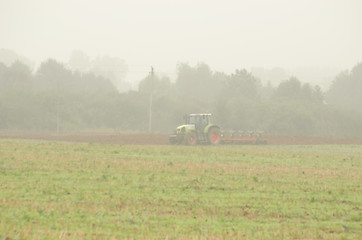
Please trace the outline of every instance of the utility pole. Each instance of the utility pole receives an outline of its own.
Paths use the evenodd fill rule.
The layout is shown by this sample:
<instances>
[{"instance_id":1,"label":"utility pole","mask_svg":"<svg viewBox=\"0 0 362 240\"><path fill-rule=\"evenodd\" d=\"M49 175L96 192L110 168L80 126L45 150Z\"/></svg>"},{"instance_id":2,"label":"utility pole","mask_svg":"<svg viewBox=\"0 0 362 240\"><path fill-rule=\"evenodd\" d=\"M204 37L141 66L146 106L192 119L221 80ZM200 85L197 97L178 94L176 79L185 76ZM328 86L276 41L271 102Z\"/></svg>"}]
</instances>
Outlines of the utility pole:
<instances>
[{"instance_id":1,"label":"utility pole","mask_svg":"<svg viewBox=\"0 0 362 240\"><path fill-rule=\"evenodd\" d=\"M60 123L59 118L60 104L60 100L59 85L59 79L57 79L57 104L56 102L57 106L56 112L57 110L56 120L57 136L59 136Z\"/></svg>"},{"instance_id":2,"label":"utility pole","mask_svg":"<svg viewBox=\"0 0 362 240\"><path fill-rule=\"evenodd\" d=\"M151 69L150 78L151 82L150 97L149 115L149 124L148 133L152 133L152 109L153 93L154 77L154 70L152 66L151 65Z\"/></svg>"}]
</instances>

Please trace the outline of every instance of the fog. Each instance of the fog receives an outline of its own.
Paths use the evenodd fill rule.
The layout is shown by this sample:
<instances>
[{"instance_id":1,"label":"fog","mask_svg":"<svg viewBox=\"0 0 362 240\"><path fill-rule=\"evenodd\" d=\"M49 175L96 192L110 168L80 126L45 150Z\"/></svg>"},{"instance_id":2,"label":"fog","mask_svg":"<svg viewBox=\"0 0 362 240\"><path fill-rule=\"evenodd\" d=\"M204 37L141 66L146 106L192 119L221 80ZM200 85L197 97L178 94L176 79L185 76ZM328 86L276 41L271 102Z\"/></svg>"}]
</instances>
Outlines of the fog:
<instances>
[{"instance_id":1,"label":"fog","mask_svg":"<svg viewBox=\"0 0 362 240\"><path fill-rule=\"evenodd\" d=\"M190 113L213 112L215 121L225 129L248 130L259 130L278 135L300 135L362 138L362 60L361 1L339 1L335 0L305 1L270 0L248 1L167 1L163 0L145 1L114 1L56 0L12 1L0 0L0 129L63 131L91 129L145 132L169 132L183 122L182 115ZM150 74L152 65L154 72Z\"/></svg>"},{"instance_id":2,"label":"fog","mask_svg":"<svg viewBox=\"0 0 362 240\"><path fill-rule=\"evenodd\" d=\"M317 0L294 1L288 0L201 1L135 0L129 1L49 0L0 0L0 27L1 31L0 48L9 49L23 55L39 64L50 57L66 63L74 50L84 51L92 58L104 55L118 57L124 60L128 66L127 80L135 85L149 70L151 65L159 72L167 75L174 79L176 75L176 65L181 62L193 64L204 61L214 70L230 73L239 68L263 68L267 69L282 68L290 75L304 75L302 80L326 86L331 77L330 70L334 72L350 68L361 60L362 50L361 14L362 2L357 0ZM316 74L301 73L300 69L318 69Z\"/></svg>"}]
</instances>

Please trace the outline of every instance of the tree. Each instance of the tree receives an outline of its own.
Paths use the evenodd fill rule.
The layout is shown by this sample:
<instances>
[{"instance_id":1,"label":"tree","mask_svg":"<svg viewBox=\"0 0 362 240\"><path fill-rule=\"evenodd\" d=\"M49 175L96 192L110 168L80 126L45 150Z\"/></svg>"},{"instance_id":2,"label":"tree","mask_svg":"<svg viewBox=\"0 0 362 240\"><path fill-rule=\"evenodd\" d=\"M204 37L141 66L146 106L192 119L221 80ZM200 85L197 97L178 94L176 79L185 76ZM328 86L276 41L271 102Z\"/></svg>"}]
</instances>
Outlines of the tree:
<instances>
[{"instance_id":1,"label":"tree","mask_svg":"<svg viewBox=\"0 0 362 240\"><path fill-rule=\"evenodd\" d=\"M302 84L296 77L292 77L285 81L281 82L273 94L272 99L278 101L284 101L299 102L308 104L312 103L317 104L323 104L323 94L319 86L312 87L309 83Z\"/></svg>"},{"instance_id":2,"label":"tree","mask_svg":"<svg viewBox=\"0 0 362 240\"><path fill-rule=\"evenodd\" d=\"M35 91L48 91L65 92L90 92L94 93L101 92L107 92L105 93L116 91L116 89L109 80L100 76L96 76L91 73L85 73L73 72L65 67L63 64L52 59L50 59L42 63L40 67L36 73L35 86Z\"/></svg>"},{"instance_id":3,"label":"tree","mask_svg":"<svg viewBox=\"0 0 362 240\"><path fill-rule=\"evenodd\" d=\"M28 68L33 69L35 65L34 61L31 60L16 53L16 52L6 49L0 49L0 63L2 63L6 65L7 66L11 66L13 63L18 62L19 62L26 65Z\"/></svg>"},{"instance_id":4,"label":"tree","mask_svg":"<svg viewBox=\"0 0 362 240\"><path fill-rule=\"evenodd\" d=\"M263 120L262 116L264 113L262 100L260 96L261 88L261 84L259 80L254 77L251 73L244 69L237 70L232 75L225 75L223 82L223 86L217 100L214 104L214 108L215 117L222 126L228 129L247 130L261 129Z\"/></svg>"},{"instance_id":5,"label":"tree","mask_svg":"<svg viewBox=\"0 0 362 240\"><path fill-rule=\"evenodd\" d=\"M32 78L31 71L28 66L18 61L16 61L9 67L4 66L6 65L0 64L0 92L3 91L8 91L12 90L21 91L30 91L32 86Z\"/></svg>"},{"instance_id":6,"label":"tree","mask_svg":"<svg viewBox=\"0 0 362 240\"><path fill-rule=\"evenodd\" d=\"M242 70L237 70L232 74L228 77L224 83L224 86L222 94L229 97L240 97L253 100L258 98L259 96L259 91L261 87L261 85L259 81L250 73L245 70L246 69L240 69Z\"/></svg>"},{"instance_id":7,"label":"tree","mask_svg":"<svg viewBox=\"0 0 362 240\"><path fill-rule=\"evenodd\" d=\"M47 61L42 63L36 73L35 89L42 91L46 90L50 90L69 89L71 82L72 76L72 72L65 68L64 64L60 63L53 59L48 59Z\"/></svg>"},{"instance_id":8,"label":"tree","mask_svg":"<svg viewBox=\"0 0 362 240\"><path fill-rule=\"evenodd\" d=\"M210 101L214 100L220 91L221 83L218 77L214 75L209 66L204 63L200 63L193 67L185 63L178 65L178 75L176 81L176 88L181 96L183 96L187 99L197 99L201 100Z\"/></svg>"},{"instance_id":9,"label":"tree","mask_svg":"<svg viewBox=\"0 0 362 240\"><path fill-rule=\"evenodd\" d=\"M171 82L169 78L164 76L162 77L155 74L154 76L149 75L145 78L139 83L138 90L139 92L149 94L151 91L151 86L155 95L164 95L169 94L172 88Z\"/></svg>"},{"instance_id":10,"label":"tree","mask_svg":"<svg viewBox=\"0 0 362 240\"><path fill-rule=\"evenodd\" d=\"M130 89L130 85L125 82L125 78L127 74L128 68L124 60L121 59L117 57L113 57L105 55L106 56L100 56L95 59L92 63L92 67L90 71L97 75L110 80L114 86L119 90L117 91L123 92L127 91Z\"/></svg>"},{"instance_id":11,"label":"tree","mask_svg":"<svg viewBox=\"0 0 362 240\"><path fill-rule=\"evenodd\" d=\"M362 87L362 62L353 67L351 71L345 71L339 74L333 82L329 90L326 95L326 100L328 103L356 110L362 113L362 93L361 95Z\"/></svg>"},{"instance_id":12,"label":"tree","mask_svg":"<svg viewBox=\"0 0 362 240\"><path fill-rule=\"evenodd\" d=\"M73 70L77 70L81 72L88 72L91 68L91 60L87 54L83 52L78 50L79 51L73 51L69 60L69 65Z\"/></svg>"}]
</instances>

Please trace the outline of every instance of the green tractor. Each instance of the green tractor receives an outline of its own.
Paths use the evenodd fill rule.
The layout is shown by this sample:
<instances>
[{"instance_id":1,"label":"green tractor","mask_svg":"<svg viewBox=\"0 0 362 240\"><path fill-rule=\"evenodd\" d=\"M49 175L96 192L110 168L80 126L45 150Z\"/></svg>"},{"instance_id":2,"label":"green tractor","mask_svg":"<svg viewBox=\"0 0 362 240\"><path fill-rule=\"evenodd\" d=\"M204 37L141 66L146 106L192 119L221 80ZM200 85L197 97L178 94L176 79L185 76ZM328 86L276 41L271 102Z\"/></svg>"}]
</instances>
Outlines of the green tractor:
<instances>
[{"instance_id":1,"label":"green tractor","mask_svg":"<svg viewBox=\"0 0 362 240\"><path fill-rule=\"evenodd\" d=\"M185 124L180 126L176 128L175 133L169 136L169 140L170 144L184 144L188 145L205 144L217 145L217 144L221 143L222 139L220 129L220 127L216 125L211 123L211 114L190 114L185 117Z\"/></svg>"}]
</instances>

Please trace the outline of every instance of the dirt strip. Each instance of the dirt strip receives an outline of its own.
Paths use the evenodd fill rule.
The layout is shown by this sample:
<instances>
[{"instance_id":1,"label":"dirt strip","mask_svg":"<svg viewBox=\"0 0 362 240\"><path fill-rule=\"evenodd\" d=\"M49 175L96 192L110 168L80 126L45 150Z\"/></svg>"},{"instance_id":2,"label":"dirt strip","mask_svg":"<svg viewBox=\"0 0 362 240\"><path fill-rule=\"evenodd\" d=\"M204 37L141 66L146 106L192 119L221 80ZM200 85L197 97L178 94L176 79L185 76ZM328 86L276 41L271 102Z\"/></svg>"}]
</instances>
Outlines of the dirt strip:
<instances>
[{"instance_id":1,"label":"dirt strip","mask_svg":"<svg viewBox=\"0 0 362 240\"><path fill-rule=\"evenodd\" d=\"M157 133L153 134L139 133L119 133L112 131L77 132L63 133L58 134L54 132L18 131L0 130L0 138L6 139L31 139L42 140L57 141L80 142L85 142L121 144L140 145L168 145L168 134ZM329 138L323 137L288 136L273 136L267 135L262 138L268 140L268 144L277 145L310 145L333 144L354 144L358 145L362 144L362 139Z\"/></svg>"}]
</instances>

